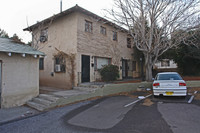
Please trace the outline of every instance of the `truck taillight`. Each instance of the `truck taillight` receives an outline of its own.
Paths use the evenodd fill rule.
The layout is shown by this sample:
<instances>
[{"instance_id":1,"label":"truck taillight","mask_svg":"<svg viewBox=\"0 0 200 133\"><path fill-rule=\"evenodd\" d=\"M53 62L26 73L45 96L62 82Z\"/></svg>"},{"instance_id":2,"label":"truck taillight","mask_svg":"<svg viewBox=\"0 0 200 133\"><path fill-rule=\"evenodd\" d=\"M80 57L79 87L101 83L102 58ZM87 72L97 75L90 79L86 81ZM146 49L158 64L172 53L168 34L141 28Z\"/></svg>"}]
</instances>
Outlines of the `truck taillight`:
<instances>
[{"instance_id":1,"label":"truck taillight","mask_svg":"<svg viewBox=\"0 0 200 133\"><path fill-rule=\"evenodd\" d=\"M153 86L157 87L161 85L159 83L155 83L154 82Z\"/></svg>"},{"instance_id":2,"label":"truck taillight","mask_svg":"<svg viewBox=\"0 0 200 133\"><path fill-rule=\"evenodd\" d=\"M186 83L179 83L179 86L186 86Z\"/></svg>"}]
</instances>

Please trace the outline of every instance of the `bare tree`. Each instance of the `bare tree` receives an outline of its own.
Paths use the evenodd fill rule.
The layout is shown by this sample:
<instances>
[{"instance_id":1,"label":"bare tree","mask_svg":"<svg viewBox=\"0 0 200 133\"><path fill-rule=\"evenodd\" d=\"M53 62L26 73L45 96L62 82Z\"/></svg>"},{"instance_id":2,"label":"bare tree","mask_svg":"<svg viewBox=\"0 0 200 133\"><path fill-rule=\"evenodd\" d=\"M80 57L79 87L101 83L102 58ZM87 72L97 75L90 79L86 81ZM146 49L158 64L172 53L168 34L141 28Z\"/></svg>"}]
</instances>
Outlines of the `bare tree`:
<instances>
[{"instance_id":1,"label":"bare tree","mask_svg":"<svg viewBox=\"0 0 200 133\"><path fill-rule=\"evenodd\" d=\"M5 38L9 38L8 33L4 30L0 28L0 37Z\"/></svg>"},{"instance_id":2,"label":"bare tree","mask_svg":"<svg viewBox=\"0 0 200 133\"><path fill-rule=\"evenodd\" d=\"M55 19L55 15L51 17L47 19L40 22L38 22L35 24L31 26L28 25L28 20L27 22L27 26L29 26L25 29L23 29L31 32L32 32L32 42L31 46L35 49L40 50L44 48L47 44L47 42L46 45L41 46L38 44L46 42L47 38L48 40L48 29L52 24Z\"/></svg>"},{"instance_id":3,"label":"bare tree","mask_svg":"<svg viewBox=\"0 0 200 133\"><path fill-rule=\"evenodd\" d=\"M157 58L170 48L177 45L179 41L184 40L185 36L185 31L191 29L195 23L194 19L199 15L200 0L114 0L114 7L110 10L106 10L108 14L106 17L110 19L116 23L127 28L134 41L134 45L138 48L137 49L143 52L145 58L146 80L151 82L152 78L152 68L157 60ZM176 34L176 38L172 40L173 34ZM191 21L193 23L191 26Z\"/></svg>"}]
</instances>

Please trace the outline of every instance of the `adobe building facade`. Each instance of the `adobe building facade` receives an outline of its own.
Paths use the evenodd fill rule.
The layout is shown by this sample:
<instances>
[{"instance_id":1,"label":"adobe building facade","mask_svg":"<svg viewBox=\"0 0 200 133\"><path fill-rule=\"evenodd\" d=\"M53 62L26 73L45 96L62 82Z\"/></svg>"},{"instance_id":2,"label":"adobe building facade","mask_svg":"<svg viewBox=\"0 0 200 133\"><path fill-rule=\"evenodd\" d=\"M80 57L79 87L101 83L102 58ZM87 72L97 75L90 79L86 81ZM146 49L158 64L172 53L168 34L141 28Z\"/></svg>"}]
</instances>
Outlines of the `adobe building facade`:
<instances>
[{"instance_id":1,"label":"adobe building facade","mask_svg":"<svg viewBox=\"0 0 200 133\"><path fill-rule=\"evenodd\" d=\"M79 83L88 82L100 81L101 79L98 70L104 65L111 64L118 65L120 72L120 79L125 78L133 78L139 76L138 67L138 63L134 60L133 56L132 41L128 34L126 30L112 23L107 20L92 13L76 5L76 6L36 24L29 27L23 30L31 31L33 36L33 45L37 45L38 49L46 54L45 58L40 60L40 85L45 86L49 86L67 89L71 89L73 86L77 86Z\"/></svg>"}]
</instances>

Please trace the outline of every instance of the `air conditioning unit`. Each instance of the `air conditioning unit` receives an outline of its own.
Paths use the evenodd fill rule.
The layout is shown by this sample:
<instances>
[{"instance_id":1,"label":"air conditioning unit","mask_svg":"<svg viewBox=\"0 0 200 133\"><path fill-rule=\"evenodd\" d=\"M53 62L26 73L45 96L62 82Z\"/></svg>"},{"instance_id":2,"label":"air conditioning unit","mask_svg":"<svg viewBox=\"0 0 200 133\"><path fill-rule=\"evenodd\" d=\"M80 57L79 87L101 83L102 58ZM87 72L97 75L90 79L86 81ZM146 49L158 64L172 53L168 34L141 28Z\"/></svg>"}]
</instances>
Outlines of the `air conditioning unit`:
<instances>
[{"instance_id":1,"label":"air conditioning unit","mask_svg":"<svg viewBox=\"0 0 200 133\"><path fill-rule=\"evenodd\" d=\"M45 36L40 36L40 42L44 42L47 41L47 37Z\"/></svg>"},{"instance_id":2,"label":"air conditioning unit","mask_svg":"<svg viewBox=\"0 0 200 133\"><path fill-rule=\"evenodd\" d=\"M57 65L55 65L55 72L60 72L61 70L61 65L59 64Z\"/></svg>"}]
</instances>

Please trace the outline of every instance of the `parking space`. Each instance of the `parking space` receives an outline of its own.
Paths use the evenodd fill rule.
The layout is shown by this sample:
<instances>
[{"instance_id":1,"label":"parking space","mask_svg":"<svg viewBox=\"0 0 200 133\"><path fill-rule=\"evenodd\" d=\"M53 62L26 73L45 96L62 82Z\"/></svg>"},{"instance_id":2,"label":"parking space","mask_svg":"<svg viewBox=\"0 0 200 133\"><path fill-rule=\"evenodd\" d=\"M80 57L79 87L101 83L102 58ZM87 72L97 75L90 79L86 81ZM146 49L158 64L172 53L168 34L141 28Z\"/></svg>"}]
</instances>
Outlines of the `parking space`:
<instances>
[{"instance_id":1,"label":"parking space","mask_svg":"<svg viewBox=\"0 0 200 133\"><path fill-rule=\"evenodd\" d=\"M192 103L194 99L195 100L200 100L200 88L188 88L187 91L187 93L188 91L187 96L183 97L179 96L164 96L154 97L153 96L152 101L156 102L165 103Z\"/></svg>"},{"instance_id":2,"label":"parking space","mask_svg":"<svg viewBox=\"0 0 200 133\"><path fill-rule=\"evenodd\" d=\"M137 99L133 98L132 98L124 96L117 96L109 98L108 98L93 106L83 111L79 112L73 117L71 119L67 120L69 125L79 126L88 128L103 129L107 129L112 127L121 121L124 117L127 112L131 110L132 106L125 108L124 105L133 101Z\"/></svg>"}]
</instances>

